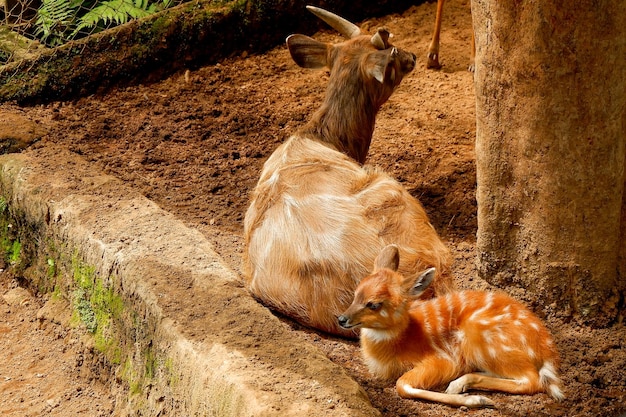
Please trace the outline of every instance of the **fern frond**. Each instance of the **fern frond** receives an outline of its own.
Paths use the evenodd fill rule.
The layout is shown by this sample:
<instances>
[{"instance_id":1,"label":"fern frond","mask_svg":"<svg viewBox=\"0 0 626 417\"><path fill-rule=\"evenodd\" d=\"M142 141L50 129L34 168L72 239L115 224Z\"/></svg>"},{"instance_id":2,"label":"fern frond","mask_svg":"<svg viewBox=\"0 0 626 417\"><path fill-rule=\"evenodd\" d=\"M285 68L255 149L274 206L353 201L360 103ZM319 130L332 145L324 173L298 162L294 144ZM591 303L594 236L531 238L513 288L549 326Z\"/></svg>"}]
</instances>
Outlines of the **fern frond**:
<instances>
[{"instance_id":1,"label":"fern frond","mask_svg":"<svg viewBox=\"0 0 626 417\"><path fill-rule=\"evenodd\" d=\"M90 28L101 24L107 26L113 23L119 25L127 22L131 19L140 18L149 15L149 11L137 6L136 2L144 3L140 0L108 0L103 2L83 16L80 20L77 30L84 28Z\"/></svg>"},{"instance_id":2,"label":"fern frond","mask_svg":"<svg viewBox=\"0 0 626 417\"><path fill-rule=\"evenodd\" d=\"M78 7L80 4L75 1L61 0L43 0L42 4L37 13L37 18L35 24L37 28L34 33L41 38L43 42L53 45L58 45L64 43L67 39L66 33L72 24Z\"/></svg>"},{"instance_id":3,"label":"fern frond","mask_svg":"<svg viewBox=\"0 0 626 417\"><path fill-rule=\"evenodd\" d=\"M102 30L113 26L126 23L130 20L144 17L173 5L173 0L114 0L42 0L42 5L38 11L35 33L42 41L50 45L59 45L71 39L88 34L80 32L90 32ZM85 10L92 8L81 17L77 16L81 10Z\"/></svg>"}]
</instances>

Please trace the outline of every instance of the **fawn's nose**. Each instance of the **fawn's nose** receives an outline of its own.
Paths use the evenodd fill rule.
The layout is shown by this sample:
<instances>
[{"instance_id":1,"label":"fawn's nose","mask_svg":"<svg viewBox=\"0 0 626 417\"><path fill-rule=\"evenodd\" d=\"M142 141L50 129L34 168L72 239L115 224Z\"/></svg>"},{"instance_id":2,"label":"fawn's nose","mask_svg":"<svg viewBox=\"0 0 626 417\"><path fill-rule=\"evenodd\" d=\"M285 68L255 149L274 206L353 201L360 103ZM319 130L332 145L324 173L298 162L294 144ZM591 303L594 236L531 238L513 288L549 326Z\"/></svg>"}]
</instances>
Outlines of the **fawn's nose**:
<instances>
[{"instance_id":1,"label":"fawn's nose","mask_svg":"<svg viewBox=\"0 0 626 417\"><path fill-rule=\"evenodd\" d=\"M340 326L344 328L348 328L349 326L348 327L349 318L344 315L342 315L338 317L338 322Z\"/></svg>"}]
</instances>

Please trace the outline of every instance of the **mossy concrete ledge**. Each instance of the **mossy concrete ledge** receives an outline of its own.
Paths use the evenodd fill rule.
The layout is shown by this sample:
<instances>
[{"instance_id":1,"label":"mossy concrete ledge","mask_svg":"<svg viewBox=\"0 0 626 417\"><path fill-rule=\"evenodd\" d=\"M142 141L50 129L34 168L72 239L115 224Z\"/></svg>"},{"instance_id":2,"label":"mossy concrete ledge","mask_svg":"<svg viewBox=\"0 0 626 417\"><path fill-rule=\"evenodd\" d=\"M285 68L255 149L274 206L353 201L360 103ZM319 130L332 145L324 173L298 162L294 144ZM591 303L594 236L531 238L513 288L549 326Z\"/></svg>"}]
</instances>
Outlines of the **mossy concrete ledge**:
<instances>
[{"instance_id":1,"label":"mossy concrete ledge","mask_svg":"<svg viewBox=\"0 0 626 417\"><path fill-rule=\"evenodd\" d=\"M60 148L57 154L65 156L63 164L51 164L39 150L0 156L0 186L3 214L3 243L11 249L11 261L35 287L52 293L49 303L58 300L71 306L74 319L69 322L85 335L104 358L107 374L124 386L122 414L153 416L158 415L198 416L376 416L381 414L371 406L362 388L318 349L295 336L266 309L254 301L244 290L236 273L225 265L205 237L113 177L96 172L80 157Z\"/></svg>"}]
</instances>

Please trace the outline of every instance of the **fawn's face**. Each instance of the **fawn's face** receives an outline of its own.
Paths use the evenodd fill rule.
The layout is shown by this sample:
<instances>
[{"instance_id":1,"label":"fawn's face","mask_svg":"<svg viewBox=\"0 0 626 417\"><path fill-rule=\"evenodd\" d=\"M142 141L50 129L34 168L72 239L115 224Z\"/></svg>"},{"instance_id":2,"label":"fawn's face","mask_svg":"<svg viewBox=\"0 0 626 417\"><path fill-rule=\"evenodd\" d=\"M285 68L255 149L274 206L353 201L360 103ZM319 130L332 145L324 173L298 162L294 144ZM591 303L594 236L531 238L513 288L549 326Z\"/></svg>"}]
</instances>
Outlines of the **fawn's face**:
<instances>
[{"instance_id":1,"label":"fawn's face","mask_svg":"<svg viewBox=\"0 0 626 417\"><path fill-rule=\"evenodd\" d=\"M399 249L394 245L389 245L382 249L375 261L374 272L362 280L356 288L353 303L338 319L340 326L347 329L358 328L385 330L393 330L399 326L408 319L407 306L421 295L430 284L435 276L435 268L428 269L415 278L406 278L397 272L399 264Z\"/></svg>"},{"instance_id":2,"label":"fawn's face","mask_svg":"<svg viewBox=\"0 0 626 417\"><path fill-rule=\"evenodd\" d=\"M395 328L397 320L404 314L407 302L400 294L398 286L402 277L390 269L381 269L363 279L356 290L354 300L347 310L338 318L340 326L346 329L358 328L381 329Z\"/></svg>"}]
</instances>

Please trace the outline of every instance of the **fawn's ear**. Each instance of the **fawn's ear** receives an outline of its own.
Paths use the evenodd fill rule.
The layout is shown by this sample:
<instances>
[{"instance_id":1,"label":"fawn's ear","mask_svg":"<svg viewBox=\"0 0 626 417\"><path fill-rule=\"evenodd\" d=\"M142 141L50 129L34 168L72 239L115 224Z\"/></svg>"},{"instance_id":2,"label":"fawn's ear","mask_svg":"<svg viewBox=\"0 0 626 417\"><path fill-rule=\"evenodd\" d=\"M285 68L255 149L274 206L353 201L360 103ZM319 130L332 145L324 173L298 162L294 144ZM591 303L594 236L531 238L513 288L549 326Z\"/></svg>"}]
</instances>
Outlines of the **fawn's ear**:
<instances>
[{"instance_id":1,"label":"fawn's ear","mask_svg":"<svg viewBox=\"0 0 626 417\"><path fill-rule=\"evenodd\" d=\"M410 282L409 283L408 295L413 297L417 297L421 295L429 286L432 282L435 276L436 268L432 267L421 273L418 277Z\"/></svg>"},{"instance_id":2,"label":"fawn's ear","mask_svg":"<svg viewBox=\"0 0 626 417\"><path fill-rule=\"evenodd\" d=\"M292 58L300 67L313 69L328 66L328 51L329 45L318 41L305 35L297 34L289 36L286 41Z\"/></svg>"},{"instance_id":3,"label":"fawn's ear","mask_svg":"<svg viewBox=\"0 0 626 417\"><path fill-rule=\"evenodd\" d=\"M395 272L398 268L399 264L399 254L398 247L392 244L383 248L375 260L374 271L375 272L381 269L389 269Z\"/></svg>"}]
</instances>

